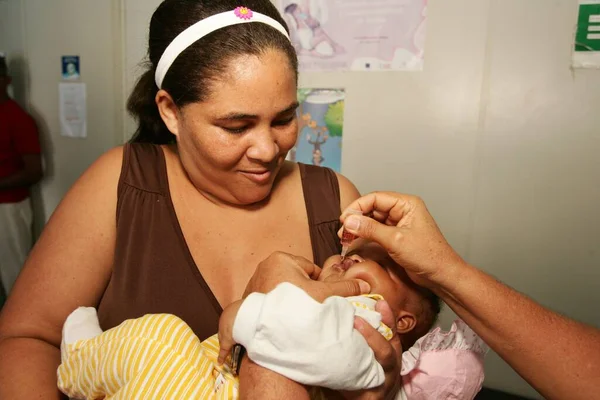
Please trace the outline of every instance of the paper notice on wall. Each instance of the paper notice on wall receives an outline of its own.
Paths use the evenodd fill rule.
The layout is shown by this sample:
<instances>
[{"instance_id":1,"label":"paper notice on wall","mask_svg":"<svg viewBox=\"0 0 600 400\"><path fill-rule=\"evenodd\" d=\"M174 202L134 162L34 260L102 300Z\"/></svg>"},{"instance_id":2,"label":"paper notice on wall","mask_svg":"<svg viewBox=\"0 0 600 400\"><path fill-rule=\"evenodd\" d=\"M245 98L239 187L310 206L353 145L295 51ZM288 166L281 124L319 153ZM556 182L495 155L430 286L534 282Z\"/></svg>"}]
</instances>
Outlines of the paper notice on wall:
<instances>
[{"instance_id":1,"label":"paper notice on wall","mask_svg":"<svg viewBox=\"0 0 600 400\"><path fill-rule=\"evenodd\" d=\"M423 66L427 0L278 0L278 4L291 32L291 38L299 56L301 71L336 71L351 70L360 71L403 70L421 70Z\"/></svg>"},{"instance_id":2,"label":"paper notice on wall","mask_svg":"<svg viewBox=\"0 0 600 400\"><path fill-rule=\"evenodd\" d=\"M61 135L63 136L77 138L85 138L87 135L86 97L86 85L83 83L59 83L59 104Z\"/></svg>"},{"instance_id":3,"label":"paper notice on wall","mask_svg":"<svg viewBox=\"0 0 600 400\"><path fill-rule=\"evenodd\" d=\"M579 0L579 8L575 35L573 57L573 68L600 68L600 0Z\"/></svg>"},{"instance_id":4,"label":"paper notice on wall","mask_svg":"<svg viewBox=\"0 0 600 400\"><path fill-rule=\"evenodd\" d=\"M299 132L296 145L288 154L289 160L320 166L328 167L340 173L341 161L345 96L344 90L338 89L298 89L298 100L300 104L298 111L298 118Z\"/></svg>"}]
</instances>

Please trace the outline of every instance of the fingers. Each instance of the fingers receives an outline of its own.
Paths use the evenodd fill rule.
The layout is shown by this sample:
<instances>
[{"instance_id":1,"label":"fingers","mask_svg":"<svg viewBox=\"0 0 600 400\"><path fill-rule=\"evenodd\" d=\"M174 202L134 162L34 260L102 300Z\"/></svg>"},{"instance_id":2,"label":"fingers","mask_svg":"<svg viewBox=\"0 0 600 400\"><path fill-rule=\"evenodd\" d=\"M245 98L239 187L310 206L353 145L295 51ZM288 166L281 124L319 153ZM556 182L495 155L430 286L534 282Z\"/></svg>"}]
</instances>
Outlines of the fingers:
<instances>
[{"instance_id":1,"label":"fingers","mask_svg":"<svg viewBox=\"0 0 600 400\"><path fill-rule=\"evenodd\" d=\"M370 293L371 287L367 282L357 279L352 280L344 280L332 282L319 282L322 288L322 289L319 293L311 294L312 297L321 302L327 298L333 296L348 297L361 295Z\"/></svg>"},{"instance_id":2,"label":"fingers","mask_svg":"<svg viewBox=\"0 0 600 400\"><path fill-rule=\"evenodd\" d=\"M347 210L351 209L356 210L360 210L365 215L371 215L380 222L384 222L387 220L396 221L396 224L401 218L421 200L416 197L392 192L373 192L356 200L348 206L342 214L342 222L348 215Z\"/></svg>"},{"instance_id":3,"label":"fingers","mask_svg":"<svg viewBox=\"0 0 600 400\"><path fill-rule=\"evenodd\" d=\"M393 332L395 336L396 330L397 326L396 322L396 318L390 306L385 300L381 300L376 303L375 310L381 314L382 318L382 322L389 327Z\"/></svg>"},{"instance_id":4,"label":"fingers","mask_svg":"<svg viewBox=\"0 0 600 400\"><path fill-rule=\"evenodd\" d=\"M321 268L316 265L310 261L303 257L297 256L282 252L276 252L271 255L267 260L271 259L272 257L275 258L275 263L272 264L280 267L288 263L295 265L301 269L311 280L316 280L321 272Z\"/></svg>"},{"instance_id":5,"label":"fingers","mask_svg":"<svg viewBox=\"0 0 600 400\"><path fill-rule=\"evenodd\" d=\"M218 364L221 365L225 362L227 358L230 354L232 349L235 344L231 336L226 334L222 334L221 329L218 334L219 346L220 348L218 358Z\"/></svg>"},{"instance_id":6,"label":"fingers","mask_svg":"<svg viewBox=\"0 0 600 400\"><path fill-rule=\"evenodd\" d=\"M366 321L359 317L355 317L354 324L354 328L358 330L365 339L370 347L373 351L376 359L385 371L394 368L396 365L396 360L394 348L392 346L378 331L369 325Z\"/></svg>"},{"instance_id":7,"label":"fingers","mask_svg":"<svg viewBox=\"0 0 600 400\"><path fill-rule=\"evenodd\" d=\"M219 319L219 325L218 336L220 351L219 349L218 362L219 364L223 364L230 353L232 348L236 344L233 338L233 328L237 314L243 302L241 299L232 303L224 309Z\"/></svg>"},{"instance_id":8,"label":"fingers","mask_svg":"<svg viewBox=\"0 0 600 400\"><path fill-rule=\"evenodd\" d=\"M218 364L221 365L224 363L229 355L234 344L232 343L231 343L227 345L224 343L219 339L220 343L220 348L218 358Z\"/></svg>"},{"instance_id":9,"label":"fingers","mask_svg":"<svg viewBox=\"0 0 600 400\"><path fill-rule=\"evenodd\" d=\"M399 249L392 248L399 243L401 238L399 236L401 233L396 226L385 225L370 218L365 216L360 216L352 215L347 218L344 225L345 229L363 239L377 242L389 252L394 252Z\"/></svg>"},{"instance_id":10,"label":"fingers","mask_svg":"<svg viewBox=\"0 0 600 400\"><path fill-rule=\"evenodd\" d=\"M298 264L301 269L306 273L311 280L317 280L322 270L322 269L313 263L301 257L296 257L299 259Z\"/></svg>"}]
</instances>

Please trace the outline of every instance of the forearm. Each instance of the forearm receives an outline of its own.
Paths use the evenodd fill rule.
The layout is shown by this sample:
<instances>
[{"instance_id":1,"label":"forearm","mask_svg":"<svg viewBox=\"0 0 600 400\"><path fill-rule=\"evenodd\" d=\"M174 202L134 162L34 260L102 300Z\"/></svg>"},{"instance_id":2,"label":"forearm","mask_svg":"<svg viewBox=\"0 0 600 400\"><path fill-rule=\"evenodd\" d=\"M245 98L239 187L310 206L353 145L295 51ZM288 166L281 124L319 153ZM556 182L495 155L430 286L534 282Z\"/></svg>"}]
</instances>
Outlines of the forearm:
<instances>
[{"instance_id":1,"label":"forearm","mask_svg":"<svg viewBox=\"0 0 600 400\"><path fill-rule=\"evenodd\" d=\"M541 306L530 299L471 266L459 266L451 273L444 277L437 294L493 349L514 369L547 399L590 399L597 395L597 389L600 378L600 331L557 314Z\"/></svg>"},{"instance_id":2,"label":"forearm","mask_svg":"<svg viewBox=\"0 0 600 400\"><path fill-rule=\"evenodd\" d=\"M0 190L4 190L17 188L24 187L28 187L38 182L41 177L41 175L23 169L15 173L5 177L0 178Z\"/></svg>"},{"instance_id":3,"label":"forearm","mask_svg":"<svg viewBox=\"0 0 600 400\"><path fill-rule=\"evenodd\" d=\"M259 399L263 400L276 399L288 399L309 400L308 390L302 385L274 372L259 366L246 357L245 357L242 363L239 378L240 385L239 386L240 400L250 400Z\"/></svg>"},{"instance_id":4,"label":"forearm","mask_svg":"<svg viewBox=\"0 0 600 400\"><path fill-rule=\"evenodd\" d=\"M26 338L9 338L0 340L0 399L65 399L57 388L57 380L56 373L60 360L60 351L55 347L41 340Z\"/></svg>"}]
</instances>

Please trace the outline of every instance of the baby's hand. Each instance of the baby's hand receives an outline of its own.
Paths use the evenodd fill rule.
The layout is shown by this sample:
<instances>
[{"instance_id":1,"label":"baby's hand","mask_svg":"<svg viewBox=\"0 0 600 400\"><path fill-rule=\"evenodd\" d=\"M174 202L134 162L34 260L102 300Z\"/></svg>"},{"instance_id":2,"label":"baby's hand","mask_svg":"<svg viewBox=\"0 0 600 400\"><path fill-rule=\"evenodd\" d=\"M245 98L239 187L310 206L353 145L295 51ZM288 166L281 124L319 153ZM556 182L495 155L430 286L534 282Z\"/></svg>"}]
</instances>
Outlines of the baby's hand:
<instances>
[{"instance_id":1,"label":"baby's hand","mask_svg":"<svg viewBox=\"0 0 600 400\"><path fill-rule=\"evenodd\" d=\"M232 303L224 309L219 320L219 329L218 336L220 348L218 359L218 364L223 364L230 353L232 348L236 344L233 338L233 328L236 316L243 300L239 300L233 303Z\"/></svg>"}]
</instances>

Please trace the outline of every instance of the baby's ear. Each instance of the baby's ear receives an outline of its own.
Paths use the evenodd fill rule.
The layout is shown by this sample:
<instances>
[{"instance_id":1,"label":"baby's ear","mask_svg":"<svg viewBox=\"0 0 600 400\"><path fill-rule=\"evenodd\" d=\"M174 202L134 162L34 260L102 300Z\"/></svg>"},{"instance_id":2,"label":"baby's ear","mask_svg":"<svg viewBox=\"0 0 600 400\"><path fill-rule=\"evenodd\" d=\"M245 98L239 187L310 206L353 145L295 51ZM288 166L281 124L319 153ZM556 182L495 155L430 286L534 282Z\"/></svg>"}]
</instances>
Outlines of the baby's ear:
<instances>
[{"instance_id":1,"label":"baby's ear","mask_svg":"<svg viewBox=\"0 0 600 400\"><path fill-rule=\"evenodd\" d=\"M405 334L411 331L415 328L417 321L415 315L407 311L401 310L397 318L397 334Z\"/></svg>"}]
</instances>

